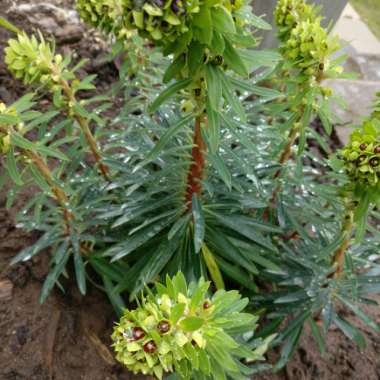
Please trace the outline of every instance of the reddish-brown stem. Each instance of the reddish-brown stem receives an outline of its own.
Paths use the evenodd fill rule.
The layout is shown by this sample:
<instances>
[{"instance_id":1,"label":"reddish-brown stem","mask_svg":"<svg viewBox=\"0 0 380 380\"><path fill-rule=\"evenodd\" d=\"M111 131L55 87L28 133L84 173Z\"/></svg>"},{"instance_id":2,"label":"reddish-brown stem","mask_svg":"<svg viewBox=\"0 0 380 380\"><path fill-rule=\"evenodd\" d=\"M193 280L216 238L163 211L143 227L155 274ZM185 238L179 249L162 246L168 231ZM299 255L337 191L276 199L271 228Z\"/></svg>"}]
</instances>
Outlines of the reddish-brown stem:
<instances>
[{"instance_id":1,"label":"reddish-brown stem","mask_svg":"<svg viewBox=\"0 0 380 380\"><path fill-rule=\"evenodd\" d=\"M29 150L25 150L24 153L27 157L29 157L40 173L46 182L49 186L56 199L62 208L66 226L66 230L69 235L70 232L70 221L74 219L72 213L67 209L68 199L66 194L54 180L51 172L49 168L42 158L36 152Z\"/></svg>"},{"instance_id":2,"label":"reddish-brown stem","mask_svg":"<svg viewBox=\"0 0 380 380\"><path fill-rule=\"evenodd\" d=\"M202 126L202 116L197 116L195 120L194 136L193 140L192 157L192 162L191 162L187 179L186 198L186 203L188 210L191 210L193 194L201 195L202 191L202 186L201 182L204 176L205 163L205 158L204 154L206 149L206 146L202 136L201 130ZM204 123L207 124L207 119L203 118Z\"/></svg>"},{"instance_id":3,"label":"reddish-brown stem","mask_svg":"<svg viewBox=\"0 0 380 380\"><path fill-rule=\"evenodd\" d=\"M299 131L297 123L293 125L293 126L289 134L287 143L280 157L279 162L281 166L276 172L273 177L273 179L277 179L280 175L283 167L288 160L292 157L292 148L298 136L298 131ZM282 188L280 183L278 183L272 193L270 202L270 206L264 211L263 216L263 220L268 220L270 208L274 205L276 199L278 194Z\"/></svg>"},{"instance_id":4,"label":"reddish-brown stem","mask_svg":"<svg viewBox=\"0 0 380 380\"><path fill-rule=\"evenodd\" d=\"M109 170L108 166L101 162L102 161L102 157L99 150L98 145L95 138L92 133L89 127L88 122L86 119L77 113L74 113L74 117L83 133L91 151L95 159L99 166L100 171L106 180L109 181L110 179ZM61 85L64 93L68 101L74 104L76 100L75 96L67 81L61 79Z\"/></svg>"}]
</instances>

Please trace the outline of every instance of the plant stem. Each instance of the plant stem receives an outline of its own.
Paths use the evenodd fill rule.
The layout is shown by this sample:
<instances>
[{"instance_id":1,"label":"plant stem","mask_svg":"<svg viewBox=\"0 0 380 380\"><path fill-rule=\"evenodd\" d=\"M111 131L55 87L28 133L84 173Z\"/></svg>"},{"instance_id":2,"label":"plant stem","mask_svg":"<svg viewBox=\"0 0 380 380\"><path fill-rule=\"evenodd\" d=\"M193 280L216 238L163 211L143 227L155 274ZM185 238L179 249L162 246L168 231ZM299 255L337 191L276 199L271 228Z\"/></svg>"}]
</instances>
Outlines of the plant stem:
<instances>
[{"instance_id":1,"label":"plant stem","mask_svg":"<svg viewBox=\"0 0 380 380\"><path fill-rule=\"evenodd\" d=\"M335 272L330 275L330 278L336 278L340 276L343 272L345 253L350 245L351 237L354 226L353 217L354 212L352 210L348 210L344 218L344 221L342 227L342 233L345 237L340 247L336 250L332 259L332 265L336 267Z\"/></svg>"},{"instance_id":2,"label":"plant stem","mask_svg":"<svg viewBox=\"0 0 380 380\"><path fill-rule=\"evenodd\" d=\"M299 130L296 123L295 123L292 128L290 132L288 137L288 141L281 155L279 160L279 164L283 165L291 158L292 154L292 148L298 136L298 130ZM274 179L278 178L281 172L282 167L274 174Z\"/></svg>"},{"instance_id":3,"label":"plant stem","mask_svg":"<svg viewBox=\"0 0 380 380\"><path fill-rule=\"evenodd\" d=\"M277 179L280 175L282 170L282 166L291 158L292 154L292 148L298 136L298 131L299 129L297 125L299 123L294 123L292 129L291 129L288 137L288 141L280 157L279 162L281 166L276 172L273 177L273 179ZM275 202L277 195L281 191L282 187L279 182L274 189L268 207L264 212L263 217L266 221L269 217L269 213L270 209Z\"/></svg>"},{"instance_id":4,"label":"plant stem","mask_svg":"<svg viewBox=\"0 0 380 380\"><path fill-rule=\"evenodd\" d=\"M109 181L110 179L109 170L108 166L101 162L102 158L95 138L90 130L88 121L82 116L75 112L74 117L82 131L86 139L92 153L96 161L99 165L99 169L106 180ZM66 80L61 80L61 85L64 93L69 102L76 104L76 99L73 91Z\"/></svg>"},{"instance_id":5,"label":"plant stem","mask_svg":"<svg viewBox=\"0 0 380 380\"><path fill-rule=\"evenodd\" d=\"M202 137L201 130L202 116L197 116L195 120L195 124L193 141L192 156L192 162L191 162L187 179L186 197L186 201L187 209L190 210L192 209L192 198L193 194L201 195L202 191L202 186L201 182L204 176L205 160L204 153L206 149L205 143ZM207 124L207 120L205 117L203 120L205 124Z\"/></svg>"},{"instance_id":6,"label":"plant stem","mask_svg":"<svg viewBox=\"0 0 380 380\"><path fill-rule=\"evenodd\" d=\"M36 167L51 189L56 199L60 205L62 207L66 226L66 230L69 235L71 229L70 225L70 221L74 219L73 214L67 209L68 199L66 194L57 184L54 180L51 172L49 168L40 155L35 152L31 150L23 150L24 154L29 157Z\"/></svg>"}]
</instances>

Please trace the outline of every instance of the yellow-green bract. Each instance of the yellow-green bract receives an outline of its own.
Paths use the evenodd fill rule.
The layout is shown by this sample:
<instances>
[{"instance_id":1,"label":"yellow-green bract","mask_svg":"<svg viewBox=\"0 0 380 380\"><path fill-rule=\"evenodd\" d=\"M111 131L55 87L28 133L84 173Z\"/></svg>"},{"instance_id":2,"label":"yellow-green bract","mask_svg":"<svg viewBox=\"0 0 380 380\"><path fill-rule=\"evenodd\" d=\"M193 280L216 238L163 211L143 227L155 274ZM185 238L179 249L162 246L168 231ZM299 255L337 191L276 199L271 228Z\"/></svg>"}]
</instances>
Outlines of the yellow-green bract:
<instances>
[{"instance_id":1,"label":"yellow-green bract","mask_svg":"<svg viewBox=\"0 0 380 380\"><path fill-rule=\"evenodd\" d=\"M298 68L310 76L315 75L320 71L323 71L327 69L327 58L339 48L339 44L335 38L331 39L328 38L327 31L320 24L320 18L313 21L309 20L300 22L291 32L289 39L284 46L284 56L289 60L293 62L294 67Z\"/></svg>"},{"instance_id":2,"label":"yellow-green bract","mask_svg":"<svg viewBox=\"0 0 380 380\"><path fill-rule=\"evenodd\" d=\"M112 31L117 35L121 29L138 30L141 35L151 40L156 44L166 46L172 43L187 44L195 37L202 42L211 42L212 23L225 23L226 30L233 27L234 21L232 17L232 12L239 10L243 4L243 0L219 0L213 1L193 0L189 1L177 0L154 0L148 1L126 0L77 0L77 10L84 21L109 33Z\"/></svg>"},{"instance_id":3,"label":"yellow-green bract","mask_svg":"<svg viewBox=\"0 0 380 380\"><path fill-rule=\"evenodd\" d=\"M34 35L30 38L26 33L22 33L17 36L17 39L10 39L8 42L8 47L5 48L5 61L8 66L9 70L13 73L16 78L22 79L25 84L41 83L44 84L53 84L59 81L62 70L64 65L62 55L55 55L54 50L50 44L45 41L41 34L39 34L39 41Z\"/></svg>"},{"instance_id":4,"label":"yellow-green bract","mask_svg":"<svg viewBox=\"0 0 380 380\"><path fill-rule=\"evenodd\" d=\"M160 283L156 284L156 293L148 292L148 296L143 298L136 310L125 310L124 314L114 330L112 337L117 360L123 363L133 372L154 375L161 380L165 372L174 372L182 379L222 379L228 376L234 379L245 379L250 369L239 362L241 359L260 360L273 336L255 345L255 349L245 344L241 337L245 333L252 334L256 326L257 316L241 312L248 303L248 299L242 299L238 292L221 290L209 297L208 293L209 283L202 279L197 283L191 283L188 287L182 273L178 273L173 279L167 277L165 286ZM240 340L236 340L235 335L240 336Z\"/></svg>"}]
</instances>

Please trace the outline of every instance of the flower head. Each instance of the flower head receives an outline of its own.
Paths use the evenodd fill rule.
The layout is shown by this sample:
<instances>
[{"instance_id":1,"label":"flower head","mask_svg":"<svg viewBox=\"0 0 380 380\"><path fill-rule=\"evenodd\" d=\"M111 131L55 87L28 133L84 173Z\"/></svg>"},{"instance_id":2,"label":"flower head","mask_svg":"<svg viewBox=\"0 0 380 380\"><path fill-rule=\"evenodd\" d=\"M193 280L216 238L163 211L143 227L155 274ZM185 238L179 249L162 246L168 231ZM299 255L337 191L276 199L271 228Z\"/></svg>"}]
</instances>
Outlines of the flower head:
<instances>
[{"instance_id":1,"label":"flower head","mask_svg":"<svg viewBox=\"0 0 380 380\"><path fill-rule=\"evenodd\" d=\"M351 182L367 187L377 186L380 182L380 136L379 129L375 126L380 124L379 120L371 119L364 123L362 128L351 135L350 142L342 151L346 171L349 177Z\"/></svg>"},{"instance_id":2,"label":"flower head","mask_svg":"<svg viewBox=\"0 0 380 380\"><path fill-rule=\"evenodd\" d=\"M115 328L112 336L117 359L135 373L140 372L144 374L154 375L161 380L164 372L177 372L181 379L190 379L197 374L217 379L217 374L222 372L234 378L240 378L242 366L239 362L243 355L236 350L244 347L244 343L238 342L231 336L234 332L242 333L254 330L257 318L253 315L240 312L247 304L247 299L242 299L237 291L218 291L213 297L208 297L209 284L202 279L197 284L191 283L188 287L183 275L179 273L173 279L167 278L165 287L160 284L156 285L156 294L149 292L148 298L143 298L141 304L134 310L126 310L120 321ZM257 352L246 349L243 356L252 359L261 359ZM262 343L267 345L269 341Z\"/></svg>"},{"instance_id":3,"label":"flower head","mask_svg":"<svg viewBox=\"0 0 380 380\"><path fill-rule=\"evenodd\" d=\"M229 22L228 28L235 23L245 23L238 17L232 18L232 13L238 11L243 5L243 0L217 0L207 4L204 0L151 0L147 1L137 0L77 0L77 7L79 14L83 20L91 25L99 28L108 33L112 33L118 36L123 29L125 35L125 29L132 30L137 30L142 37L147 38L157 45L166 46L176 42L187 45L194 39L206 44L211 44L213 25L212 15L218 20L218 28L221 28L220 22Z\"/></svg>"},{"instance_id":4,"label":"flower head","mask_svg":"<svg viewBox=\"0 0 380 380\"><path fill-rule=\"evenodd\" d=\"M307 4L305 0L280 0L277 4L274 14L275 21L279 31L278 35L281 41L286 42L290 36L291 31L301 22L306 20L310 20L314 19L316 13L314 7L311 5Z\"/></svg>"},{"instance_id":5,"label":"flower head","mask_svg":"<svg viewBox=\"0 0 380 380\"><path fill-rule=\"evenodd\" d=\"M76 5L79 15L84 21L90 25L100 29L107 33L114 32L116 35L122 28L123 9L124 0L77 0Z\"/></svg>"},{"instance_id":6,"label":"flower head","mask_svg":"<svg viewBox=\"0 0 380 380\"><path fill-rule=\"evenodd\" d=\"M63 60L60 54L55 55L54 50L50 44L46 42L40 33L38 38L35 36L30 37L24 33L17 35L17 39L10 39L8 42L8 47L5 48L5 61L8 66L9 70L13 73L15 77L21 79L25 84L44 83L48 83L52 84L58 80L64 65Z\"/></svg>"},{"instance_id":7,"label":"flower head","mask_svg":"<svg viewBox=\"0 0 380 380\"><path fill-rule=\"evenodd\" d=\"M181 0L155 0L147 1L127 0L125 4L125 14L127 26L138 30L142 36L148 38L158 45L167 45L181 39L186 43L187 39L189 43L194 37L202 42L207 42L212 29L212 21L211 17L213 12L220 14L220 17L229 17L232 21L231 12L242 5L241 0L233 4L229 1L219 0L213 2L212 6L206 5L204 1L200 0L187 1Z\"/></svg>"},{"instance_id":8,"label":"flower head","mask_svg":"<svg viewBox=\"0 0 380 380\"><path fill-rule=\"evenodd\" d=\"M292 29L290 36L286 43L283 47L284 55L292 64L296 68L300 70L308 76L317 76L319 72L322 72L327 69L327 58L339 48L335 38L331 40L329 40L327 32L320 24L321 19L318 18L314 20L308 20L300 22L296 27Z\"/></svg>"}]
</instances>

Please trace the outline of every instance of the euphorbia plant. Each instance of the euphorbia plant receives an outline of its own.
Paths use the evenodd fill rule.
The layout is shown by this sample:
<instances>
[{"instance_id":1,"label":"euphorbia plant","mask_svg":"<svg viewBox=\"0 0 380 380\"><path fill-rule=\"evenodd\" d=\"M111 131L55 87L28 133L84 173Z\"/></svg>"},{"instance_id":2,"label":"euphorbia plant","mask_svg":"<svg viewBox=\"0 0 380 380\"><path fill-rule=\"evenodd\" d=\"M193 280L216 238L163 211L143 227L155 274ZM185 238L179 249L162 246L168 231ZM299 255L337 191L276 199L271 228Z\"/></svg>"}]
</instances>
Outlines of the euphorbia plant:
<instances>
[{"instance_id":1,"label":"euphorbia plant","mask_svg":"<svg viewBox=\"0 0 380 380\"><path fill-rule=\"evenodd\" d=\"M286 100L278 109L287 120L285 126L288 131L287 139L280 153L279 163L283 166L288 162L292 154L292 149L298 138L298 156L304 151L307 133L310 131L309 126L313 115L317 114L321 119L326 132L330 135L331 129L332 113L330 107L332 92L330 88L324 87L322 81L329 78L335 78L341 76L342 68L339 64L341 59L332 60L332 56L339 48L338 38L328 36L328 31L320 25L322 19L318 15L318 9L302 0L285 0L279 2L275 10L275 20L279 30L278 36L280 43L280 48L283 58L283 63L280 67L282 79L280 84L287 94ZM273 194L274 201L280 187L276 187ZM281 175L281 169L275 172L275 178Z\"/></svg>"},{"instance_id":2,"label":"euphorbia plant","mask_svg":"<svg viewBox=\"0 0 380 380\"><path fill-rule=\"evenodd\" d=\"M3 129L8 132L4 140L8 147L6 167L15 184L14 191L9 194L9 206L17 191L34 181L43 190L27 202L17 219L18 226L44 232L36 244L23 250L13 259L13 263L29 259L47 247L53 247L57 253L51 263L51 270L42 291L41 300L44 300L65 269L69 257L73 255L78 284L82 293L86 293L86 277L83 257L92 245L95 238L83 233L93 228L93 222L90 217L94 194L100 195L96 188L89 192L89 185L99 182L98 167L105 180L109 181L110 172L101 155L98 142L90 129L90 122L95 122L100 126L105 124L99 114L107 108L106 97L91 97L80 103L75 96L78 91L90 90L94 88L91 76L80 81L74 74L84 62L81 62L73 68L69 67L71 59L54 53L54 47L43 39L42 35L29 37L23 32L18 32L17 39L11 39L6 50L6 60L12 73L26 84L33 86L40 93L47 93L52 95L50 110L44 113L32 110L36 104L32 99L38 100L37 93L32 96L27 96L8 108L2 106ZM17 163L22 161L30 171L19 171ZM94 102L103 103L88 111L85 106ZM58 205L51 204L48 194L52 194ZM22 129L13 127L20 121L24 122ZM87 150L89 149L92 159L87 160ZM14 114L12 119L9 110ZM75 127L79 127L79 134Z\"/></svg>"},{"instance_id":3,"label":"euphorbia plant","mask_svg":"<svg viewBox=\"0 0 380 380\"><path fill-rule=\"evenodd\" d=\"M349 143L328 162L334 170L334 174L329 173L322 191L315 187L315 193L324 200L324 191L333 192L338 206L329 212L330 205L325 205L320 217L322 224L315 216L303 226L298 225L286 211L280 215L289 219L288 224L302 236L302 240L285 238L281 244L283 252L278 263L283 272L268 276L276 286L273 291L255 298L255 304L267 307L273 327L287 320L285 327L281 330L275 343L283 342L284 346L277 367L283 366L294 350L305 325L308 324L322 352L327 350L324 341L324 337L333 323L348 337L353 340L361 347L365 347L365 339L358 329L338 311L337 304L343 304L375 331L380 332L379 326L361 308L359 304L377 304L367 297L379 289L377 254L379 241L377 226L379 214L375 211L380 199L379 176L379 119L376 110L352 134ZM332 211L337 228L330 228ZM332 177L337 182L333 186L330 182ZM309 202L313 196L308 196Z\"/></svg>"},{"instance_id":4,"label":"euphorbia plant","mask_svg":"<svg viewBox=\"0 0 380 380\"><path fill-rule=\"evenodd\" d=\"M248 283L252 272L257 270L248 253L240 253L232 240L237 233L237 240L242 239L242 245L247 240L257 245L257 261L267 263L260 258L264 248L277 251L271 241L259 231L279 231L276 227L255 220L241 232L236 227L236 219L241 217L238 210L245 209L248 215L250 201L242 196L240 187L251 187L252 179L242 177L242 184L234 189L231 172L242 168L228 167L221 157L223 153L234 154L229 147L220 148L222 120L233 129L235 123L245 119L245 113L239 99L236 95L236 89L260 91L259 87L244 83L236 75L248 77L250 67L260 53L245 49L256 44L251 34L251 20L268 27L263 21L249 14L249 8L240 3L221 2L211 3L206 2L157 4L128 2L123 5L122 16L114 19L115 27L106 30L119 30L115 37L120 38L120 26L137 31L173 58L163 77L164 82L174 81L153 101L148 110L155 113L152 120L174 124L164 133L150 121L149 129L142 130L137 152L128 154L136 164L132 169L135 180L140 184L127 198L120 199L121 204L110 204L99 217L107 218L118 216L111 223L117 236L122 236L118 231L128 231L129 239L119 238L120 242L102 253L114 262L125 261L131 265L131 275L116 287L116 291L128 290L133 294L141 289L145 282L153 278L156 274L168 272L174 274L180 268L190 279L199 277L207 271L218 287L224 287L223 273L241 283L245 281L252 290L256 286ZM78 2L80 12L86 9L86 19L99 19L88 14L97 12L94 1L87 8L83 2ZM161 141L147 154L143 134ZM181 100L181 107L168 103L169 98L175 96ZM274 66L278 55L272 54L267 60L269 66ZM114 17L110 11L104 18L108 20ZM130 140L137 135L134 131L126 138ZM128 123L139 123L131 116ZM178 120L179 112L186 114ZM231 189L235 195L228 197ZM272 90L271 96L279 94ZM240 269L233 267L239 263ZM177 190L171 193L170 188ZM143 154L143 160L138 161ZM234 247L226 249L227 245Z\"/></svg>"}]
</instances>

